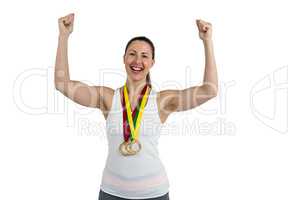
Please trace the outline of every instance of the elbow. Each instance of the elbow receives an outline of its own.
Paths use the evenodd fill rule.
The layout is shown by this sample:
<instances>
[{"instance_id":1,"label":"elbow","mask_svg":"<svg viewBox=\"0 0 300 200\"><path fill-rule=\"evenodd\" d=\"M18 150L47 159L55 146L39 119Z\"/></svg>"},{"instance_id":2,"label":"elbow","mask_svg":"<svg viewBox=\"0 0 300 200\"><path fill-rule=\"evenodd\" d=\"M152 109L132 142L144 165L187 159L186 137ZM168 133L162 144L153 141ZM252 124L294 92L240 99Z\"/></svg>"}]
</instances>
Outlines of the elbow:
<instances>
[{"instance_id":1,"label":"elbow","mask_svg":"<svg viewBox=\"0 0 300 200\"><path fill-rule=\"evenodd\" d=\"M212 98L216 97L218 94L218 88L217 88L213 90L212 93Z\"/></svg>"},{"instance_id":2,"label":"elbow","mask_svg":"<svg viewBox=\"0 0 300 200\"><path fill-rule=\"evenodd\" d=\"M57 90L61 90L65 88L66 88L67 84L68 86L71 81L69 80L71 79L63 79L55 77L54 79L54 83L55 87Z\"/></svg>"},{"instance_id":3,"label":"elbow","mask_svg":"<svg viewBox=\"0 0 300 200\"><path fill-rule=\"evenodd\" d=\"M60 85L55 83L55 87L56 91L58 91L62 93L63 95L64 93L64 89L63 88L59 86Z\"/></svg>"},{"instance_id":4,"label":"elbow","mask_svg":"<svg viewBox=\"0 0 300 200\"><path fill-rule=\"evenodd\" d=\"M56 91L57 91L66 96L67 94L65 88L60 84L56 84L55 82L55 87Z\"/></svg>"},{"instance_id":5,"label":"elbow","mask_svg":"<svg viewBox=\"0 0 300 200\"><path fill-rule=\"evenodd\" d=\"M209 94L210 94L212 98L216 97L218 94L218 85L219 84L216 83L208 85L207 89L208 93Z\"/></svg>"},{"instance_id":6,"label":"elbow","mask_svg":"<svg viewBox=\"0 0 300 200\"><path fill-rule=\"evenodd\" d=\"M214 93L214 97L216 97L217 96L219 91L218 84L216 84L214 90L213 95Z\"/></svg>"},{"instance_id":7,"label":"elbow","mask_svg":"<svg viewBox=\"0 0 300 200\"><path fill-rule=\"evenodd\" d=\"M207 100L212 99L216 97L218 93L216 92L211 92L207 93L206 97L207 95Z\"/></svg>"},{"instance_id":8,"label":"elbow","mask_svg":"<svg viewBox=\"0 0 300 200\"><path fill-rule=\"evenodd\" d=\"M218 89L215 89L211 91L210 94L211 94L211 98L215 98L218 94Z\"/></svg>"},{"instance_id":9,"label":"elbow","mask_svg":"<svg viewBox=\"0 0 300 200\"><path fill-rule=\"evenodd\" d=\"M208 98L213 98L217 96L218 94L218 85L214 84L204 84L203 87L205 91L205 95L206 94Z\"/></svg>"},{"instance_id":10,"label":"elbow","mask_svg":"<svg viewBox=\"0 0 300 200\"><path fill-rule=\"evenodd\" d=\"M54 80L54 85L56 90L58 90L59 86L59 80L56 75L55 73Z\"/></svg>"},{"instance_id":11,"label":"elbow","mask_svg":"<svg viewBox=\"0 0 300 200\"><path fill-rule=\"evenodd\" d=\"M65 82L56 80L54 81L55 89L63 93L65 86Z\"/></svg>"},{"instance_id":12,"label":"elbow","mask_svg":"<svg viewBox=\"0 0 300 200\"><path fill-rule=\"evenodd\" d=\"M61 87L58 85L60 85L58 81L55 80L54 83L56 91L57 90L61 90Z\"/></svg>"},{"instance_id":13,"label":"elbow","mask_svg":"<svg viewBox=\"0 0 300 200\"><path fill-rule=\"evenodd\" d=\"M55 88L57 91L58 89L58 83L54 82Z\"/></svg>"}]
</instances>

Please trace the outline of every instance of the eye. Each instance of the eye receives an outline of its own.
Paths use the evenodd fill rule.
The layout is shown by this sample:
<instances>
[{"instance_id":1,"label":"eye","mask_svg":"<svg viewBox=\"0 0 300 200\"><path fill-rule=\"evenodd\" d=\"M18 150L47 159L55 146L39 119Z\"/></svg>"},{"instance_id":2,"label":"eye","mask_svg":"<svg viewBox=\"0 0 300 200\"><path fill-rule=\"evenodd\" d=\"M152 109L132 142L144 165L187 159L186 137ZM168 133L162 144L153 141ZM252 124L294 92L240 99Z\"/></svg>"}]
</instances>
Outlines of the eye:
<instances>
[{"instance_id":1,"label":"eye","mask_svg":"<svg viewBox=\"0 0 300 200\"><path fill-rule=\"evenodd\" d=\"M143 58L148 58L148 56L147 55L143 55Z\"/></svg>"},{"instance_id":2,"label":"eye","mask_svg":"<svg viewBox=\"0 0 300 200\"><path fill-rule=\"evenodd\" d=\"M133 55L132 56L136 54L133 53L129 53L129 55Z\"/></svg>"}]
</instances>

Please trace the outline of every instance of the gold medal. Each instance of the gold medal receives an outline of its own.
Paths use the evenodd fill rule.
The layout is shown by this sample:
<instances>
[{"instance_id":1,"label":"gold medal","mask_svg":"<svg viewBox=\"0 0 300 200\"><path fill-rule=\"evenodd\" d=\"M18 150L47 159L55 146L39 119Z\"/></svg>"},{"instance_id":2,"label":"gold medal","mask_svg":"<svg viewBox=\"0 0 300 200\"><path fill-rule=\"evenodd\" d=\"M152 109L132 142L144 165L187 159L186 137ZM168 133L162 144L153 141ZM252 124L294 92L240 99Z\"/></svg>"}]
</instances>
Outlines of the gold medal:
<instances>
[{"instance_id":1,"label":"gold medal","mask_svg":"<svg viewBox=\"0 0 300 200\"><path fill-rule=\"evenodd\" d=\"M128 156L133 154L127 151L127 147L129 144L129 142L128 141L124 141L121 145L120 143L119 149L120 153L125 156Z\"/></svg>"},{"instance_id":2,"label":"gold medal","mask_svg":"<svg viewBox=\"0 0 300 200\"><path fill-rule=\"evenodd\" d=\"M138 153L141 149L142 148L140 142L137 140L133 140L135 141L132 141L129 143L128 144L126 147L127 152L134 154Z\"/></svg>"},{"instance_id":3,"label":"gold medal","mask_svg":"<svg viewBox=\"0 0 300 200\"><path fill-rule=\"evenodd\" d=\"M134 150L132 147L132 144L135 144L132 142L124 141L121 145L120 143L119 149L120 153L125 156L127 156L134 155L140 151L141 147L140 143L137 144L138 148L136 150L136 146Z\"/></svg>"}]
</instances>

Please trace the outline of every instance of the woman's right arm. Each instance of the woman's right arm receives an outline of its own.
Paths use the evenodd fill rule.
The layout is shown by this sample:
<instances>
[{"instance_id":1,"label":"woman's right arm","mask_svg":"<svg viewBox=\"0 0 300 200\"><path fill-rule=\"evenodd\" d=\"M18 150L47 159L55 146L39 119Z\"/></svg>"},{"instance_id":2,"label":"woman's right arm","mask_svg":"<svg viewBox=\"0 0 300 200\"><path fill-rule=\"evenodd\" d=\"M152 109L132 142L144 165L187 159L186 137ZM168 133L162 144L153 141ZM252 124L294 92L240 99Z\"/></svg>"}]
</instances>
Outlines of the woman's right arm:
<instances>
[{"instance_id":1,"label":"woman's right arm","mask_svg":"<svg viewBox=\"0 0 300 200\"><path fill-rule=\"evenodd\" d=\"M70 14L64 17L58 19L60 33L58 39L58 45L55 64L55 88L59 91L64 95L72 100L77 103L84 106L98 108L102 110L105 114L110 109L114 92L115 91L111 88L103 86L90 86L80 81L70 80L69 68L68 59L68 39L73 30L74 18L74 14Z\"/></svg>"}]
</instances>

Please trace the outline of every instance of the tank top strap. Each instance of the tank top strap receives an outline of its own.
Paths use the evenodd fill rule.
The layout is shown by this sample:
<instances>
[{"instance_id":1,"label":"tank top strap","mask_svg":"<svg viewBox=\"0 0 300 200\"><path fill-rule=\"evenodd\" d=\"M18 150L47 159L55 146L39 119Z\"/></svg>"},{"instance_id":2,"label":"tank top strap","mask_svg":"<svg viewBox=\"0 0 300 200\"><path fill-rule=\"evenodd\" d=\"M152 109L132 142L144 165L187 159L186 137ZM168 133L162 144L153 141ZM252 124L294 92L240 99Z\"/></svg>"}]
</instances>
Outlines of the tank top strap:
<instances>
[{"instance_id":1,"label":"tank top strap","mask_svg":"<svg viewBox=\"0 0 300 200\"><path fill-rule=\"evenodd\" d=\"M118 89L115 89L112 101L111 107L109 112L108 115L107 119L109 119L111 116L112 115L117 113L120 112L119 102L120 96L120 91L119 93L120 88L116 88ZM106 124L108 121L109 120L106 120Z\"/></svg>"},{"instance_id":2,"label":"tank top strap","mask_svg":"<svg viewBox=\"0 0 300 200\"><path fill-rule=\"evenodd\" d=\"M161 125L162 125L159 115L159 113L157 101L157 92L152 86L148 99L149 97L148 102L149 100L149 105L147 105L147 110L152 116L153 121L154 119L153 123L155 121Z\"/></svg>"},{"instance_id":3,"label":"tank top strap","mask_svg":"<svg viewBox=\"0 0 300 200\"><path fill-rule=\"evenodd\" d=\"M119 112L121 108L121 104L119 103L121 103L120 92L120 88L117 88L115 91L115 96L114 94L115 102L115 110Z\"/></svg>"}]
</instances>

